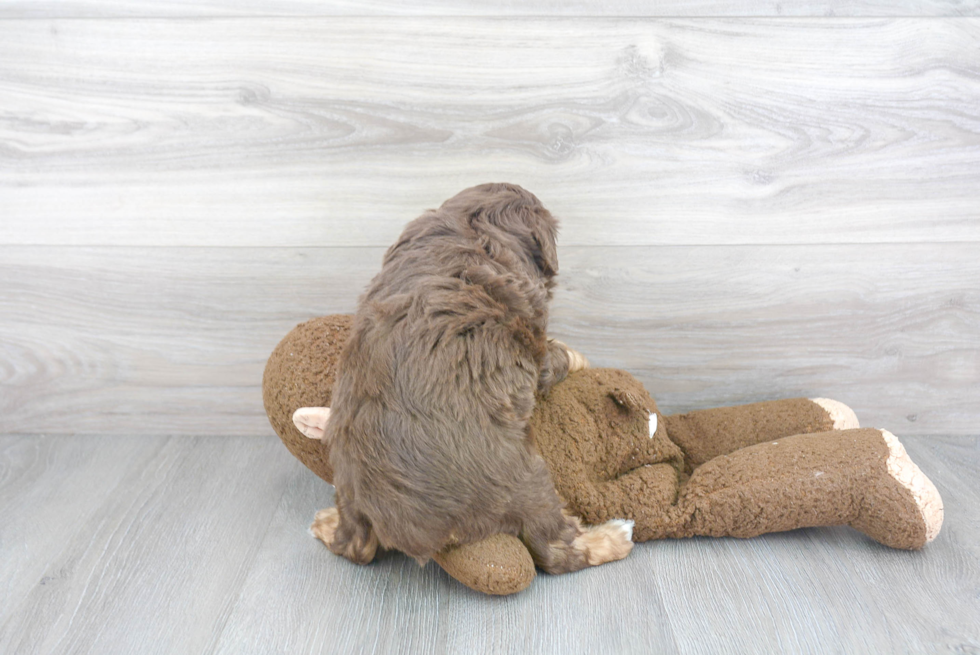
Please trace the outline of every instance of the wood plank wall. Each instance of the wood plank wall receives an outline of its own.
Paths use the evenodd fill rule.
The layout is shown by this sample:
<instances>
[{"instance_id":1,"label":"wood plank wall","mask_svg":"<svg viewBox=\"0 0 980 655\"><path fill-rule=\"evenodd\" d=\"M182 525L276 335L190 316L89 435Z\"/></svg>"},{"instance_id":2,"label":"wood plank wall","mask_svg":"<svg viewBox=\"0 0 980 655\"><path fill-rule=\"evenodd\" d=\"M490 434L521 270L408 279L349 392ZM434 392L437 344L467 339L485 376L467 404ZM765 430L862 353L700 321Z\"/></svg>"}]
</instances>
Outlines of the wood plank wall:
<instances>
[{"instance_id":1,"label":"wood plank wall","mask_svg":"<svg viewBox=\"0 0 980 655\"><path fill-rule=\"evenodd\" d=\"M909 434L977 434L980 405L980 2L906 2L898 12L885 2L451 2L161 1L91 0L0 2L0 433L269 434L259 395L262 366L273 346L295 323L320 314L349 311L403 224L467 185L510 180L532 189L561 220L561 286L553 309L552 332L589 354L595 365L625 367L643 380L666 412L798 395L835 397L852 405L865 423Z\"/></svg>"}]
</instances>

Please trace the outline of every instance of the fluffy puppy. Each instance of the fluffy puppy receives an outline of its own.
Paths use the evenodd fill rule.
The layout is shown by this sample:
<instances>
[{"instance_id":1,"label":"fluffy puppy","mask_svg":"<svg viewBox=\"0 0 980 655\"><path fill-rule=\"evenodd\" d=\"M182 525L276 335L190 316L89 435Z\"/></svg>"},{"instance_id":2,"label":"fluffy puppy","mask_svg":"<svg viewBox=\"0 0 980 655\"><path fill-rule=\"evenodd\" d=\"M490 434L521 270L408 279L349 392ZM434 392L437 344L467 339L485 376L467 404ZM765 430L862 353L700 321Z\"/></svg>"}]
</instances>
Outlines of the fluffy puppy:
<instances>
[{"instance_id":1,"label":"fluffy puppy","mask_svg":"<svg viewBox=\"0 0 980 655\"><path fill-rule=\"evenodd\" d=\"M584 365L584 358L546 336L548 305L558 268L556 245L557 222L533 194L513 184L488 184L467 189L410 223L384 257L382 268L359 301L350 339L344 351L323 438L329 445L336 490L336 509L319 512L312 530L335 553L362 564L372 561L378 545L399 550L423 562L447 546L480 540L499 532L516 535L526 544L537 564L548 573L563 573L625 557L631 549L632 522L614 521L589 529L564 514L544 461L535 451L528 424L536 396L567 375L570 363Z\"/></svg>"}]
</instances>

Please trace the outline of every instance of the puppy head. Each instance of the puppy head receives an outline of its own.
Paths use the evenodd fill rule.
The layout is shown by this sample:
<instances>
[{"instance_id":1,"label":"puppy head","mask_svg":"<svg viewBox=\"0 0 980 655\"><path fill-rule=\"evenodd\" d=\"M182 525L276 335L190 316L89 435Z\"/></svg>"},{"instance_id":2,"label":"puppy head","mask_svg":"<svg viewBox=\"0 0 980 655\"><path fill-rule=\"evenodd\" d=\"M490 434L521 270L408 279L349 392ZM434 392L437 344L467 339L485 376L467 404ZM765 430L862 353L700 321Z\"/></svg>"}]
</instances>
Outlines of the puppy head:
<instances>
[{"instance_id":1,"label":"puppy head","mask_svg":"<svg viewBox=\"0 0 980 655\"><path fill-rule=\"evenodd\" d=\"M441 209L465 218L473 229L491 238L490 248L502 245L511 239L516 239L523 253L544 277L551 278L558 273L557 241L558 222L533 194L519 186L505 183L491 183L466 189L444 203Z\"/></svg>"}]
</instances>

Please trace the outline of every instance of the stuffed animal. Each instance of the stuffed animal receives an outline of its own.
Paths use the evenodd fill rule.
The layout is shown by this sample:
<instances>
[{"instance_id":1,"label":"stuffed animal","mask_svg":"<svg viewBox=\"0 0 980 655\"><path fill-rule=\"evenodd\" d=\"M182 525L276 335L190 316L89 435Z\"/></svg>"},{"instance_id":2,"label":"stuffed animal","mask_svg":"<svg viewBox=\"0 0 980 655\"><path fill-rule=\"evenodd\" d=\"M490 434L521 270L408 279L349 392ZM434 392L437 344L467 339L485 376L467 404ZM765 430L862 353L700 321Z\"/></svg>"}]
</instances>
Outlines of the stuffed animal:
<instances>
[{"instance_id":1,"label":"stuffed animal","mask_svg":"<svg viewBox=\"0 0 980 655\"><path fill-rule=\"evenodd\" d=\"M548 464L558 495L567 503L567 510L589 525L620 517L634 521L633 541L701 535L747 537L804 527L849 525L888 547L917 550L936 537L943 521L943 505L936 488L914 464L896 438L885 430L859 428L855 414L844 404L827 399L791 399L663 416L642 384L623 370L586 368L570 375L539 401L529 424L537 447ZM321 442L338 358L349 333L352 316L337 315L314 319L296 327L278 345L267 362L263 382L264 404L272 426L291 452L328 483L332 478L328 445ZM481 542L451 547L434 558L453 577L472 589L491 594L509 594L526 588L536 575L529 552L515 536L497 535Z\"/></svg>"}]
</instances>

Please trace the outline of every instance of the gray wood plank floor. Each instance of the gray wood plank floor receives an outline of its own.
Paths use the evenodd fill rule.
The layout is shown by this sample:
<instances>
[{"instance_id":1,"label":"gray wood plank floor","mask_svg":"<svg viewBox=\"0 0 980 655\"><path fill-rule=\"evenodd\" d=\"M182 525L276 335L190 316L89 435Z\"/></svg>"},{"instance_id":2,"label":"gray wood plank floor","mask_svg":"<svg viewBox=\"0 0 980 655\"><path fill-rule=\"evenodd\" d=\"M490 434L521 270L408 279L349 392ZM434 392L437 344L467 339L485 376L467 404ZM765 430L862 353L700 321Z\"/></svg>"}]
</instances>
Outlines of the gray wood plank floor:
<instances>
[{"instance_id":1,"label":"gray wood plank floor","mask_svg":"<svg viewBox=\"0 0 980 655\"><path fill-rule=\"evenodd\" d=\"M363 569L333 556L306 532L313 511L332 503L332 490L297 463L274 437L0 437L0 652L7 653L460 653L495 652L588 653L969 653L980 649L980 497L980 437L904 438L909 453L935 482L946 502L946 522L938 540L917 554L883 549L849 528L803 530L748 540L700 539L640 544L626 561L563 577L540 575L529 590L509 598L488 598L461 587L433 565L423 568L399 554L389 554Z\"/></svg>"}]
</instances>

